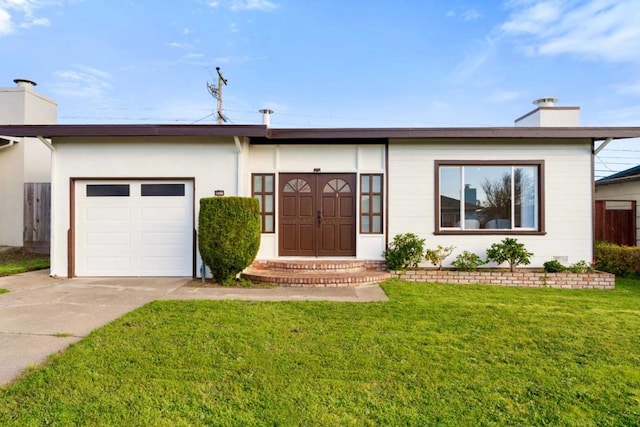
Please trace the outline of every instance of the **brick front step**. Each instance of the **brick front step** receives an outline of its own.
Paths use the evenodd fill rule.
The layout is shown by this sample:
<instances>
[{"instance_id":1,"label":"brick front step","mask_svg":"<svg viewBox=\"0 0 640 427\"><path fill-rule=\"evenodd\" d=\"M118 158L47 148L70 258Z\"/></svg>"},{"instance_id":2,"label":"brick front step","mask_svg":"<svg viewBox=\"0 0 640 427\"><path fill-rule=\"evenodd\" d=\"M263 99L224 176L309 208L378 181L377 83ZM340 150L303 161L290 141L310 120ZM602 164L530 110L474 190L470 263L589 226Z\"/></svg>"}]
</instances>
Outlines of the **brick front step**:
<instances>
[{"instance_id":1,"label":"brick front step","mask_svg":"<svg viewBox=\"0 0 640 427\"><path fill-rule=\"evenodd\" d=\"M296 261L285 260L277 261L256 262L242 273L242 277L255 282L270 283L280 286L303 287L351 287L381 282L391 277L388 272L365 268L370 266L369 262L352 260L342 261Z\"/></svg>"},{"instance_id":2,"label":"brick front step","mask_svg":"<svg viewBox=\"0 0 640 427\"><path fill-rule=\"evenodd\" d=\"M253 267L277 271L300 271L324 273L343 273L358 272L365 269L365 261L357 260L342 260L330 261L308 260L268 260L262 262L254 263Z\"/></svg>"}]
</instances>

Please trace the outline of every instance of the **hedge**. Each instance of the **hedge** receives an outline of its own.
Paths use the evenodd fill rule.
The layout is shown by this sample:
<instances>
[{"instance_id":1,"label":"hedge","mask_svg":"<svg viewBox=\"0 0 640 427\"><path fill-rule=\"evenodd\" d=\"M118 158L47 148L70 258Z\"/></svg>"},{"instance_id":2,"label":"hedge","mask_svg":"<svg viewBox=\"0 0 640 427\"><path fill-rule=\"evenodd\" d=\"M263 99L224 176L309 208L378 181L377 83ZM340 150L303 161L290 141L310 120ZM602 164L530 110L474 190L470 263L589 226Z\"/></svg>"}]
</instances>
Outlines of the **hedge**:
<instances>
[{"instance_id":1,"label":"hedge","mask_svg":"<svg viewBox=\"0 0 640 427\"><path fill-rule=\"evenodd\" d=\"M611 273L622 276L636 276L640 275L640 247L620 246L612 243L604 242L596 242L595 249L595 253L596 263L595 267L597 270Z\"/></svg>"},{"instance_id":2,"label":"hedge","mask_svg":"<svg viewBox=\"0 0 640 427\"><path fill-rule=\"evenodd\" d=\"M198 228L199 250L205 264L210 268L213 278L220 283L227 283L234 279L238 274L252 263L256 256L260 245L261 218L259 202L256 198L236 197L215 197L200 199L199 224Z\"/></svg>"}]
</instances>

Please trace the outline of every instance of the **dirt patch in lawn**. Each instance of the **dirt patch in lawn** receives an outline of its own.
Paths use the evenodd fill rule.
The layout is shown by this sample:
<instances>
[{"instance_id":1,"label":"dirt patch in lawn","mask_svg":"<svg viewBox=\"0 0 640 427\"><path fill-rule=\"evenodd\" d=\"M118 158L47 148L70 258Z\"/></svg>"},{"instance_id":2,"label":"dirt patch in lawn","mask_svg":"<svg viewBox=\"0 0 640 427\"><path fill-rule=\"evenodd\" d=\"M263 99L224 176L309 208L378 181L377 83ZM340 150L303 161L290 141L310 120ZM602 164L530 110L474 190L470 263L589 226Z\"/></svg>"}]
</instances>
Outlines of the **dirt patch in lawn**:
<instances>
[{"instance_id":1,"label":"dirt patch in lawn","mask_svg":"<svg viewBox=\"0 0 640 427\"><path fill-rule=\"evenodd\" d=\"M49 255L30 252L21 247L0 247L0 265L12 263L17 263L25 261L32 261L49 260Z\"/></svg>"}]
</instances>

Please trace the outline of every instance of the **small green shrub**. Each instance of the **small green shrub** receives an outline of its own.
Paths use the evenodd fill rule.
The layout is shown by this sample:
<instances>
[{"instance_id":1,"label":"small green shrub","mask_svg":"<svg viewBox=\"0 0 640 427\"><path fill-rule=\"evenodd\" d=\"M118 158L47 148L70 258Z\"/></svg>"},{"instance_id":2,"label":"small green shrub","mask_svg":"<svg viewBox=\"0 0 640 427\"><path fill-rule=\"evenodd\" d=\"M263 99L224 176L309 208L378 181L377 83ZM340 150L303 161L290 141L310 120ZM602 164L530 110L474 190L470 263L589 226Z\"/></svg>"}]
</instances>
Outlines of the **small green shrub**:
<instances>
[{"instance_id":1,"label":"small green shrub","mask_svg":"<svg viewBox=\"0 0 640 427\"><path fill-rule=\"evenodd\" d=\"M596 270L612 273L621 276L636 276L640 275L640 247L621 246L611 243L601 241L596 243L595 248L595 257L596 261L595 266Z\"/></svg>"},{"instance_id":2,"label":"small green shrub","mask_svg":"<svg viewBox=\"0 0 640 427\"><path fill-rule=\"evenodd\" d=\"M256 256L260 245L261 224L260 209L258 200L254 198L242 197L216 197L200 199L200 205L198 235L200 253L204 262L210 269L214 280L227 285L235 276L252 263Z\"/></svg>"},{"instance_id":3,"label":"small green shrub","mask_svg":"<svg viewBox=\"0 0 640 427\"><path fill-rule=\"evenodd\" d=\"M582 260L581 260L569 266L569 267L566 269L572 273L582 274L585 273L591 273L595 271L592 266L587 263L586 261Z\"/></svg>"},{"instance_id":4,"label":"small green shrub","mask_svg":"<svg viewBox=\"0 0 640 427\"><path fill-rule=\"evenodd\" d=\"M418 238L415 234L410 233L396 235L383 254L388 270L404 270L410 267L416 267L423 257L425 239Z\"/></svg>"},{"instance_id":5,"label":"small green shrub","mask_svg":"<svg viewBox=\"0 0 640 427\"><path fill-rule=\"evenodd\" d=\"M526 250L524 244L517 241L517 239L507 237L499 243L495 243L486 251L487 262L492 261L499 265L504 262L508 262L511 273L519 264L526 265L530 264L530 258L534 255Z\"/></svg>"},{"instance_id":6,"label":"small green shrub","mask_svg":"<svg viewBox=\"0 0 640 427\"><path fill-rule=\"evenodd\" d=\"M452 263L458 270L463 271L476 271L477 268L485 263L477 254L469 252L465 250L460 254L456 258Z\"/></svg>"},{"instance_id":7,"label":"small green shrub","mask_svg":"<svg viewBox=\"0 0 640 427\"><path fill-rule=\"evenodd\" d=\"M438 266L438 270L442 270L442 263L452 252L456 248L453 246L444 247L440 245L435 249L427 249L425 255L425 259L430 262L435 266Z\"/></svg>"},{"instance_id":8,"label":"small green shrub","mask_svg":"<svg viewBox=\"0 0 640 427\"><path fill-rule=\"evenodd\" d=\"M544 270L545 272L550 273L555 273L562 272L567 270L567 267L563 265L563 264L556 260L550 260L552 261L548 261L543 264Z\"/></svg>"}]
</instances>

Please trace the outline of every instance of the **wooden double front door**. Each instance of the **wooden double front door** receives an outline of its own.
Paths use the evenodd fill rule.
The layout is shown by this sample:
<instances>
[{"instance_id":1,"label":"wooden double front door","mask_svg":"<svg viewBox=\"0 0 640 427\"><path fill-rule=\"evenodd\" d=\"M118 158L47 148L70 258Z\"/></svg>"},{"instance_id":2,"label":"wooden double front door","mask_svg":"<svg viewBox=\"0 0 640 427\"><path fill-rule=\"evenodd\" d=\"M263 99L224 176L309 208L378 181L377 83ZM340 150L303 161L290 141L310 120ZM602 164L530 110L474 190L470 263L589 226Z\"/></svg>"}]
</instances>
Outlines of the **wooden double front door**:
<instances>
[{"instance_id":1,"label":"wooden double front door","mask_svg":"<svg viewBox=\"0 0 640 427\"><path fill-rule=\"evenodd\" d=\"M324 173L306 174L302 173L294 174L287 173L279 175L279 256L355 256L356 252L355 244L356 228L355 215L356 209L356 174L328 174Z\"/></svg>"}]
</instances>

